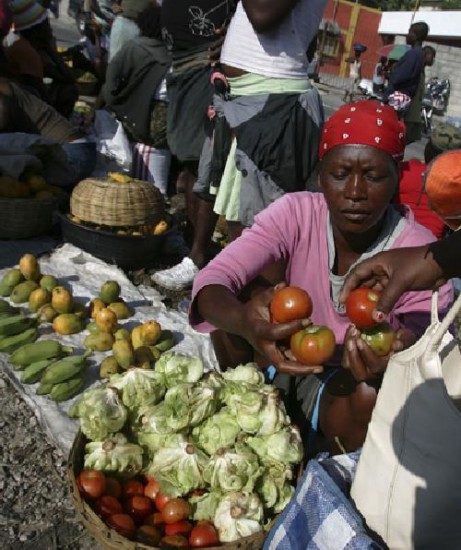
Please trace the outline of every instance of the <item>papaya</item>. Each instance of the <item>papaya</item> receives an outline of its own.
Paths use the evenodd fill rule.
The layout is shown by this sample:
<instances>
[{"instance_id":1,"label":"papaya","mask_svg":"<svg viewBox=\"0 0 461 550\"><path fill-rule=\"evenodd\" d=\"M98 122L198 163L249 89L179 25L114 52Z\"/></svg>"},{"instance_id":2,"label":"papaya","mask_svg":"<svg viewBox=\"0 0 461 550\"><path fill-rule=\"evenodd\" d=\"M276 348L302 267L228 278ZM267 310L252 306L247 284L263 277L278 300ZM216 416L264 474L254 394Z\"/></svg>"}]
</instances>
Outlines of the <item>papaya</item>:
<instances>
[{"instance_id":1,"label":"papaya","mask_svg":"<svg viewBox=\"0 0 461 550\"><path fill-rule=\"evenodd\" d=\"M14 268L6 272L2 278L0 282L0 296L10 296L11 293L15 286L24 281L24 277L19 269Z\"/></svg>"},{"instance_id":2,"label":"papaya","mask_svg":"<svg viewBox=\"0 0 461 550\"><path fill-rule=\"evenodd\" d=\"M39 283L40 287L45 289L49 291L50 293L57 285L58 287L58 282L56 278L52 275L43 275L39 281Z\"/></svg>"},{"instance_id":3,"label":"papaya","mask_svg":"<svg viewBox=\"0 0 461 550\"><path fill-rule=\"evenodd\" d=\"M64 313L71 313L74 305L72 293L67 289L61 286L57 286L52 289L51 298L51 304L56 311L61 314Z\"/></svg>"},{"instance_id":4,"label":"papaya","mask_svg":"<svg viewBox=\"0 0 461 550\"><path fill-rule=\"evenodd\" d=\"M17 304L28 302L30 295L34 290L38 288L38 284L31 280L27 280L22 282L15 286L11 293L10 298L13 303L19 303Z\"/></svg>"},{"instance_id":5,"label":"papaya","mask_svg":"<svg viewBox=\"0 0 461 550\"><path fill-rule=\"evenodd\" d=\"M38 281L41 277L40 269L38 261L36 257L32 254L25 254L20 258L19 263L19 269L22 274L26 280Z\"/></svg>"},{"instance_id":6,"label":"papaya","mask_svg":"<svg viewBox=\"0 0 461 550\"><path fill-rule=\"evenodd\" d=\"M79 317L73 313L60 313L53 321L52 326L56 333L64 335L76 334L83 330L83 320Z\"/></svg>"},{"instance_id":7,"label":"papaya","mask_svg":"<svg viewBox=\"0 0 461 550\"><path fill-rule=\"evenodd\" d=\"M89 334L85 337L84 341L84 345L85 349L96 351L107 351L111 350L114 343L114 338L111 333L98 331L98 332Z\"/></svg>"},{"instance_id":8,"label":"papaya","mask_svg":"<svg viewBox=\"0 0 461 550\"><path fill-rule=\"evenodd\" d=\"M50 303L51 295L49 291L43 288L39 287L31 292L29 299L29 309L33 312L37 312L40 308L46 304Z\"/></svg>"},{"instance_id":9,"label":"papaya","mask_svg":"<svg viewBox=\"0 0 461 550\"><path fill-rule=\"evenodd\" d=\"M120 340L126 340L130 342L131 342L131 338L130 333L127 329L122 327L122 328L117 329L114 334L115 341Z\"/></svg>"},{"instance_id":10,"label":"papaya","mask_svg":"<svg viewBox=\"0 0 461 550\"><path fill-rule=\"evenodd\" d=\"M119 299L121 290L119 283L110 279L109 281L104 282L100 289L99 298L107 305L117 301Z\"/></svg>"},{"instance_id":11,"label":"papaya","mask_svg":"<svg viewBox=\"0 0 461 550\"><path fill-rule=\"evenodd\" d=\"M129 318L133 315L133 311L131 309L123 300L118 300L120 301L110 303L107 307L113 311L116 315L118 320L121 320Z\"/></svg>"},{"instance_id":12,"label":"papaya","mask_svg":"<svg viewBox=\"0 0 461 550\"><path fill-rule=\"evenodd\" d=\"M150 345L155 345L159 339L161 335L162 330L160 325L156 320L151 320L142 324L142 330L143 340L145 344Z\"/></svg>"},{"instance_id":13,"label":"papaya","mask_svg":"<svg viewBox=\"0 0 461 550\"><path fill-rule=\"evenodd\" d=\"M100 365L99 372L100 378L108 378L112 375L122 372L122 370L119 365L115 357L111 355L107 357L102 361Z\"/></svg>"},{"instance_id":14,"label":"papaya","mask_svg":"<svg viewBox=\"0 0 461 550\"><path fill-rule=\"evenodd\" d=\"M90 317L95 320L97 312L106 307L105 303L99 298L93 298L95 299L91 300L89 309Z\"/></svg>"},{"instance_id":15,"label":"papaya","mask_svg":"<svg viewBox=\"0 0 461 550\"><path fill-rule=\"evenodd\" d=\"M38 310L38 312L37 319L41 322L51 322L58 316L58 312L51 306L52 305L48 303L44 305Z\"/></svg>"},{"instance_id":16,"label":"papaya","mask_svg":"<svg viewBox=\"0 0 461 550\"><path fill-rule=\"evenodd\" d=\"M131 343L126 340L118 340L114 342L112 349L113 356L114 356L121 368L126 369L135 365L135 355L133 347Z\"/></svg>"},{"instance_id":17,"label":"papaya","mask_svg":"<svg viewBox=\"0 0 461 550\"><path fill-rule=\"evenodd\" d=\"M117 330L117 317L115 313L111 309L107 308L103 308L96 313L95 321L99 329L104 332L113 333Z\"/></svg>"},{"instance_id":18,"label":"papaya","mask_svg":"<svg viewBox=\"0 0 461 550\"><path fill-rule=\"evenodd\" d=\"M142 332L142 325L139 325L132 329L131 334L131 342L134 349L144 346L147 343L144 340Z\"/></svg>"}]
</instances>

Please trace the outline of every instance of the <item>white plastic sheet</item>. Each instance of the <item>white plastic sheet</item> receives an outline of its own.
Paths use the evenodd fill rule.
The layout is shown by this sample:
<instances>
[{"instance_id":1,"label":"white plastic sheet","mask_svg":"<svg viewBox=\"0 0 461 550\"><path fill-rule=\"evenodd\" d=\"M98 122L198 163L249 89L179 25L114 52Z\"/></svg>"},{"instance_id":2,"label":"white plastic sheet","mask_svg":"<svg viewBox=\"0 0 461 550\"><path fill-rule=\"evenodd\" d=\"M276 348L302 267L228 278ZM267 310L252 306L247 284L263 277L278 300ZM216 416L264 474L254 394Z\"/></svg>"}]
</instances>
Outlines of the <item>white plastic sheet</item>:
<instances>
[{"instance_id":1,"label":"white plastic sheet","mask_svg":"<svg viewBox=\"0 0 461 550\"><path fill-rule=\"evenodd\" d=\"M48 256L40 258L41 273L55 275L61 284L71 287L75 300L87 303L98 295L101 284L107 280L115 280L121 285L123 298L135 311L135 315L119 324L130 328L146 320L155 319L161 324L162 328L172 330L175 334L177 343L173 350L202 357L206 369L217 368L217 364L209 336L198 333L190 327L185 314L168 308L163 304L161 295L152 287L135 287L122 271L115 266L109 265L70 244L65 244ZM38 385L25 385L20 382L21 372L14 371L7 354L0 353L0 365L9 375L18 390L34 412L43 428L55 444L62 449L64 453L68 453L78 429L78 422L68 417L67 411L76 398L59 404L44 396L38 396L35 392ZM66 345L74 346L79 353L83 352L83 341L88 332L67 336L57 335L49 324L40 325L40 339L55 339ZM85 388L99 382L99 364L108 353L95 352L90 358L90 364L87 370ZM4 273L7 269L0 270L0 278Z\"/></svg>"}]
</instances>

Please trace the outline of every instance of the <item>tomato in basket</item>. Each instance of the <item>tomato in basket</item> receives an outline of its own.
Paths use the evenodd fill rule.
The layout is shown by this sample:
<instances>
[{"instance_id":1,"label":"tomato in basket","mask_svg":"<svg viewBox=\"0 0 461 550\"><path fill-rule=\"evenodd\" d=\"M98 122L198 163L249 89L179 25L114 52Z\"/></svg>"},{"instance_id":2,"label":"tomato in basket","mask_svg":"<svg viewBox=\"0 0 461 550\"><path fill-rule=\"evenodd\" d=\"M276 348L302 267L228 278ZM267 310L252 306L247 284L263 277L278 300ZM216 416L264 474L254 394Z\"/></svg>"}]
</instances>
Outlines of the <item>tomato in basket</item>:
<instances>
[{"instance_id":1,"label":"tomato in basket","mask_svg":"<svg viewBox=\"0 0 461 550\"><path fill-rule=\"evenodd\" d=\"M189 544L187 538L183 536L179 535L171 535L163 537L160 541L160 548L166 550L173 550L177 548L188 548Z\"/></svg>"},{"instance_id":2,"label":"tomato in basket","mask_svg":"<svg viewBox=\"0 0 461 550\"><path fill-rule=\"evenodd\" d=\"M161 512L166 504L171 498L164 494L160 492L158 492L155 499L155 505L158 511Z\"/></svg>"},{"instance_id":3,"label":"tomato in basket","mask_svg":"<svg viewBox=\"0 0 461 550\"><path fill-rule=\"evenodd\" d=\"M159 527L164 525L165 523L162 516L161 512L156 512L150 514L145 518L144 523L146 525L152 525L156 527Z\"/></svg>"},{"instance_id":4,"label":"tomato in basket","mask_svg":"<svg viewBox=\"0 0 461 550\"><path fill-rule=\"evenodd\" d=\"M153 526L148 525L144 525L139 527L136 531L135 539L139 542L152 546L157 547L163 535L160 530Z\"/></svg>"},{"instance_id":5,"label":"tomato in basket","mask_svg":"<svg viewBox=\"0 0 461 550\"><path fill-rule=\"evenodd\" d=\"M81 493L85 499L90 500L98 499L104 495L106 488L106 479L104 473L96 470L83 470L79 475L77 479L77 485Z\"/></svg>"},{"instance_id":6,"label":"tomato in basket","mask_svg":"<svg viewBox=\"0 0 461 550\"><path fill-rule=\"evenodd\" d=\"M192 511L190 503L184 499L180 498L171 498L166 502L161 510L162 516L166 524L170 524L175 523L188 518L191 514Z\"/></svg>"},{"instance_id":7,"label":"tomato in basket","mask_svg":"<svg viewBox=\"0 0 461 550\"><path fill-rule=\"evenodd\" d=\"M191 522L187 520L181 520L174 523L166 524L165 527L165 535L182 535L187 536L192 532L193 526Z\"/></svg>"},{"instance_id":8,"label":"tomato in basket","mask_svg":"<svg viewBox=\"0 0 461 550\"><path fill-rule=\"evenodd\" d=\"M114 497L109 495L104 495L95 501L94 508L97 514L104 518L116 514L122 513L122 506L120 502Z\"/></svg>"},{"instance_id":9,"label":"tomato in basket","mask_svg":"<svg viewBox=\"0 0 461 550\"><path fill-rule=\"evenodd\" d=\"M122 483L122 495L125 500L134 496L144 496L144 488L143 484L139 481L134 479L130 479Z\"/></svg>"},{"instance_id":10,"label":"tomato in basket","mask_svg":"<svg viewBox=\"0 0 461 550\"><path fill-rule=\"evenodd\" d=\"M153 504L151 500L144 496L133 496L127 500L124 504L124 511L130 515L137 523L142 523L149 514L151 514L153 510Z\"/></svg>"},{"instance_id":11,"label":"tomato in basket","mask_svg":"<svg viewBox=\"0 0 461 550\"><path fill-rule=\"evenodd\" d=\"M150 479L144 489L144 495L154 501L159 491L159 483L153 479Z\"/></svg>"},{"instance_id":12,"label":"tomato in basket","mask_svg":"<svg viewBox=\"0 0 461 550\"><path fill-rule=\"evenodd\" d=\"M121 535L129 539L133 538L135 534L136 528L133 518L127 514L113 514L107 518L106 522L109 527L117 531Z\"/></svg>"},{"instance_id":13,"label":"tomato in basket","mask_svg":"<svg viewBox=\"0 0 461 550\"><path fill-rule=\"evenodd\" d=\"M122 490L120 482L116 479L112 477L108 476L107 478L106 476L106 484L105 495L109 495L114 497L119 500L122 494Z\"/></svg>"},{"instance_id":14,"label":"tomato in basket","mask_svg":"<svg viewBox=\"0 0 461 550\"><path fill-rule=\"evenodd\" d=\"M206 521L199 521L194 527L191 532L189 538L189 543L191 547L203 548L208 547L216 546L220 545L219 535L215 527L210 522Z\"/></svg>"}]
</instances>

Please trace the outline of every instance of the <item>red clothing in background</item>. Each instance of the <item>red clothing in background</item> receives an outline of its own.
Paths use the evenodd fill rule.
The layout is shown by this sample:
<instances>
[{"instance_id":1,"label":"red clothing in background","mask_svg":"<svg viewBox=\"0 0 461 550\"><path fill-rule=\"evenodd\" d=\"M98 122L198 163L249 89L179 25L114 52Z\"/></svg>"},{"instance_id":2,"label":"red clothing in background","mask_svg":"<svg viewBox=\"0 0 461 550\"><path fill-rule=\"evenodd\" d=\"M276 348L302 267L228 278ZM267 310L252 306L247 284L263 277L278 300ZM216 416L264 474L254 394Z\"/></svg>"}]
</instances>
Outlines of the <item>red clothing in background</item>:
<instances>
[{"instance_id":1,"label":"red clothing in background","mask_svg":"<svg viewBox=\"0 0 461 550\"><path fill-rule=\"evenodd\" d=\"M414 214L416 221L428 229L439 239L441 238L445 227L444 222L429 208L427 194L421 193L422 185L422 177L427 165L419 160L413 159L401 163L401 169L400 188L394 200L396 204L405 204L411 208Z\"/></svg>"}]
</instances>

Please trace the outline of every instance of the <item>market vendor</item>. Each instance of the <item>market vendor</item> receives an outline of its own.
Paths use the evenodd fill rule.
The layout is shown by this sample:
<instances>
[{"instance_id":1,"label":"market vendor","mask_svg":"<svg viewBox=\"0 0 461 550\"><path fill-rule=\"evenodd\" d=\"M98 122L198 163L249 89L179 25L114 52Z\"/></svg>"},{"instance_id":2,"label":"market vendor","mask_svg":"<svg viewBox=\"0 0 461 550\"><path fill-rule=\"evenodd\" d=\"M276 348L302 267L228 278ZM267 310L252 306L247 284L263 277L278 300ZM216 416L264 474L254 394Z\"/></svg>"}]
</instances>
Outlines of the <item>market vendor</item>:
<instances>
[{"instance_id":1,"label":"market vendor","mask_svg":"<svg viewBox=\"0 0 461 550\"><path fill-rule=\"evenodd\" d=\"M229 333L226 350L215 347L222 368L253 359L255 350L262 358L261 366L274 365L278 371L274 383L282 389L291 418L300 424L305 437L314 430L324 435L329 449L334 452L356 449L363 443L383 371L389 357L379 358L361 338L346 316L338 298L345 276L357 262L383 250L425 244L434 240L433 235L415 222L410 209L398 210L390 204L399 181L399 163L403 156L405 144L405 131L394 110L376 101L363 101L341 107L325 124L320 145L319 183L323 193L300 192L284 196L258 215L253 226L221 252L195 279L189 320L195 329L203 332L221 330ZM270 323L268 306L274 294L273 284L245 301L241 294L269 265L284 260L285 270L280 280L308 291L313 301L312 323L329 326L335 333L337 345L335 356L325 365L306 367L286 358L277 344L305 326L307 319L276 325ZM409 292L401 297L388 319L396 333L393 348L394 352L408 347L422 334L430 320L431 292ZM451 285L441 288L440 308L446 310L453 297Z\"/></svg>"},{"instance_id":2,"label":"market vendor","mask_svg":"<svg viewBox=\"0 0 461 550\"><path fill-rule=\"evenodd\" d=\"M65 152L69 166L68 180L55 183L64 187L70 188L93 172L96 162L96 144L85 136L52 107L19 85L6 79L0 79L0 133L11 133L20 132L39 135L59 144Z\"/></svg>"}]
</instances>

